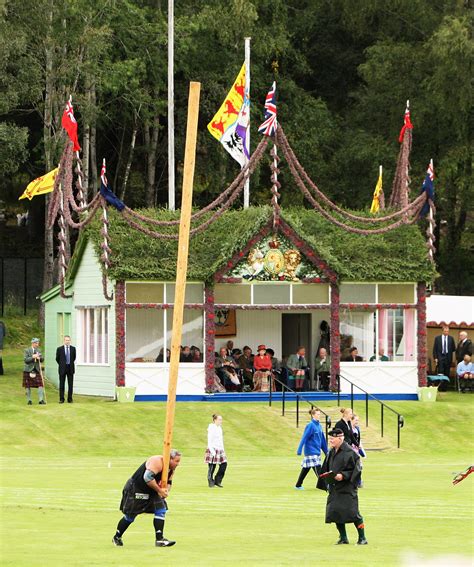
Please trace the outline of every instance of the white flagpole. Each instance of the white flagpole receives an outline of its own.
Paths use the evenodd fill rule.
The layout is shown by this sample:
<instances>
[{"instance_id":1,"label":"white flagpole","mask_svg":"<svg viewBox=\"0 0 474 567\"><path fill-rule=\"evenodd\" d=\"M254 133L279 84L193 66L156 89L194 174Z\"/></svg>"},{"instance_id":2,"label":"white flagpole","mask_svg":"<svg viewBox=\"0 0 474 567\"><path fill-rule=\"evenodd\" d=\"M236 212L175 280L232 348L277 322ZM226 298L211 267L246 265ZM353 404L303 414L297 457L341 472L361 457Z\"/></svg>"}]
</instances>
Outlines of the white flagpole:
<instances>
[{"instance_id":1,"label":"white flagpole","mask_svg":"<svg viewBox=\"0 0 474 567\"><path fill-rule=\"evenodd\" d=\"M433 252L434 242L434 225L435 223L434 219L433 208L431 204L429 206L428 233L429 247L428 252L430 260L434 262L434 256ZM433 158L430 161L430 168L434 178L434 171Z\"/></svg>"},{"instance_id":2,"label":"white flagpole","mask_svg":"<svg viewBox=\"0 0 474 567\"><path fill-rule=\"evenodd\" d=\"M245 78L245 93L248 97L250 102L250 45L251 37L245 37L245 65L246 69ZM244 208L249 208L250 186L250 178L247 176L244 187ZM250 153L250 103L249 105L249 121L247 131L247 143Z\"/></svg>"},{"instance_id":3,"label":"white flagpole","mask_svg":"<svg viewBox=\"0 0 474 567\"><path fill-rule=\"evenodd\" d=\"M170 210L175 210L175 177L174 118L174 0L168 0L168 206Z\"/></svg>"}]
</instances>

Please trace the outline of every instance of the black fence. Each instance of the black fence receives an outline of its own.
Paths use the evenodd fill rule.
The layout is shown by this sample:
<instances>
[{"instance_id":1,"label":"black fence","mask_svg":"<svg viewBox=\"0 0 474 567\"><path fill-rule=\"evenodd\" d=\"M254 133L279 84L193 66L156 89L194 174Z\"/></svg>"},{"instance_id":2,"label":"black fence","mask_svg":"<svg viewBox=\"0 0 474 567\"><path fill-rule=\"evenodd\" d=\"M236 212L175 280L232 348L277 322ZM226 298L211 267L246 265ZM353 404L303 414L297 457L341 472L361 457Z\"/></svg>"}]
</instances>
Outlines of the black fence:
<instances>
[{"instance_id":1,"label":"black fence","mask_svg":"<svg viewBox=\"0 0 474 567\"><path fill-rule=\"evenodd\" d=\"M43 267L43 258L26 257L14 258L0 257L0 316L17 315L26 315L28 311L39 309L40 301L36 298L42 293Z\"/></svg>"}]
</instances>

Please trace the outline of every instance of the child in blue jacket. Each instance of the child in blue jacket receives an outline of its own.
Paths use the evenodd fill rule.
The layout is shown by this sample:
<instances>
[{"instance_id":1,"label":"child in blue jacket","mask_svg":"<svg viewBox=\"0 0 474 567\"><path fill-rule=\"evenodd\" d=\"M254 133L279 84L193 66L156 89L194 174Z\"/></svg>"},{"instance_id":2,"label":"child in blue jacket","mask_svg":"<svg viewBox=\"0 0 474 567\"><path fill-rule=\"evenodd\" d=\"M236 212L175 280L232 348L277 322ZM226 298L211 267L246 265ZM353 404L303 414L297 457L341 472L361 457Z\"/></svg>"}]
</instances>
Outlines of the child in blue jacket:
<instances>
[{"instance_id":1,"label":"child in blue jacket","mask_svg":"<svg viewBox=\"0 0 474 567\"><path fill-rule=\"evenodd\" d=\"M310 469L313 469L318 478L321 467L321 449L326 456L328 450L326 440L319 420L321 412L318 408L314 407L309 412L311 420L306 427L297 450L297 455L301 455L304 446L304 458L301 465L302 469L294 489L304 490L302 484Z\"/></svg>"}]
</instances>

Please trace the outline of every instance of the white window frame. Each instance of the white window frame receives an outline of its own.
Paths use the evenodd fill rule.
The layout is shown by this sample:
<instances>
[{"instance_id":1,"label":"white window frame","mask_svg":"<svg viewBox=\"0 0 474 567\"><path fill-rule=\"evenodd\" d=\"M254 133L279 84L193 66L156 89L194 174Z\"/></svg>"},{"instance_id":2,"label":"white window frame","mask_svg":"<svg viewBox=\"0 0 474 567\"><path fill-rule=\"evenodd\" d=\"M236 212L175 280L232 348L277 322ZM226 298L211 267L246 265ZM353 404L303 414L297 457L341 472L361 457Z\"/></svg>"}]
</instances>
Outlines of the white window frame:
<instances>
[{"instance_id":1,"label":"white window frame","mask_svg":"<svg viewBox=\"0 0 474 567\"><path fill-rule=\"evenodd\" d=\"M110 363L108 359L108 340L109 336L108 321L109 321L108 312L109 306L81 306L76 308L77 344L78 359L76 364L83 366L100 366L109 367ZM90 360L91 356L90 347L90 325L91 317L94 317L94 361ZM99 362L98 349L99 337L98 320L101 311L101 327L100 332L102 336L101 362ZM85 342L82 338L85 337Z\"/></svg>"}]
</instances>

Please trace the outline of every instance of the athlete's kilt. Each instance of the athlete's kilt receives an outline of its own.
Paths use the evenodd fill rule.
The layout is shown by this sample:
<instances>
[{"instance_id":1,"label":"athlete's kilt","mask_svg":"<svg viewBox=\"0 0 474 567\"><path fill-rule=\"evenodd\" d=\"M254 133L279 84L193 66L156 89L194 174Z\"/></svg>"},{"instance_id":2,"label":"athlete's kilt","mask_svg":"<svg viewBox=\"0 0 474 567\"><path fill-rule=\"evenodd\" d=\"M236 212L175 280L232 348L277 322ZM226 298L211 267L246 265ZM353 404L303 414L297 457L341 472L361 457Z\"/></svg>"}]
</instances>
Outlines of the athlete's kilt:
<instances>
[{"instance_id":1,"label":"athlete's kilt","mask_svg":"<svg viewBox=\"0 0 474 567\"><path fill-rule=\"evenodd\" d=\"M309 468L322 465L321 464L321 459L320 455L310 455L304 457L301 466L303 468Z\"/></svg>"},{"instance_id":2,"label":"athlete's kilt","mask_svg":"<svg viewBox=\"0 0 474 567\"><path fill-rule=\"evenodd\" d=\"M25 388L35 388L42 387L43 385L39 372L36 372L36 376L34 378L30 377L30 372L26 371L23 372L23 377L22 386Z\"/></svg>"},{"instance_id":3,"label":"athlete's kilt","mask_svg":"<svg viewBox=\"0 0 474 567\"><path fill-rule=\"evenodd\" d=\"M154 513L156 509L163 508L169 509L168 508L166 500L161 498L157 493L152 494L136 492L133 480L129 479L124 486L122 494L122 499L120 505L120 510L127 515L136 515L144 513Z\"/></svg>"},{"instance_id":4,"label":"athlete's kilt","mask_svg":"<svg viewBox=\"0 0 474 567\"><path fill-rule=\"evenodd\" d=\"M212 456L210 451L208 447L206 450L205 457L205 463L210 464L220 464L226 462L227 462L225 451L221 450L216 450L214 456Z\"/></svg>"}]
</instances>

